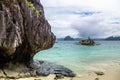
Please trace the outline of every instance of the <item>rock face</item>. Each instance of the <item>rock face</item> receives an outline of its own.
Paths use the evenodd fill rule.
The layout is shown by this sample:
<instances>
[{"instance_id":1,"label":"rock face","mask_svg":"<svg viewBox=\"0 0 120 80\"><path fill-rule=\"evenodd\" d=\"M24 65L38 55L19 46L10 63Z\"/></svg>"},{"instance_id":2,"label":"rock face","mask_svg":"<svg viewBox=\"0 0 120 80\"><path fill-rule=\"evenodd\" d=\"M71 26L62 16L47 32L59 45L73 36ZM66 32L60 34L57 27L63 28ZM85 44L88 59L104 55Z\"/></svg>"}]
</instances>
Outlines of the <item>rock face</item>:
<instances>
[{"instance_id":1,"label":"rock face","mask_svg":"<svg viewBox=\"0 0 120 80\"><path fill-rule=\"evenodd\" d=\"M39 10L41 12L38 14L36 14L35 10L32 10L27 4L27 0L0 0L0 64L8 64L9 62L18 63L26 63L30 61L32 59L36 52L52 47L55 41L55 37L53 33L51 31L51 27L47 20L45 18L43 8L39 0L28 0L34 5L35 9Z\"/></svg>"},{"instance_id":2,"label":"rock face","mask_svg":"<svg viewBox=\"0 0 120 80\"><path fill-rule=\"evenodd\" d=\"M71 71L71 70L59 65L55 65L55 64L42 61L34 61L33 58L36 52L52 47L55 42L55 37L53 33L51 31L51 27L47 20L45 18L43 8L39 0L28 0L28 1L32 2L29 4L31 5L32 4L35 9L30 8L30 6L28 8L28 4L27 0L4 0L0 0L0 78L18 78L25 77L43 75L41 76L46 76L50 74L55 74L57 78L58 77L65 76L70 76L72 77L76 75ZM36 13L36 10L41 11Z\"/></svg>"}]
</instances>

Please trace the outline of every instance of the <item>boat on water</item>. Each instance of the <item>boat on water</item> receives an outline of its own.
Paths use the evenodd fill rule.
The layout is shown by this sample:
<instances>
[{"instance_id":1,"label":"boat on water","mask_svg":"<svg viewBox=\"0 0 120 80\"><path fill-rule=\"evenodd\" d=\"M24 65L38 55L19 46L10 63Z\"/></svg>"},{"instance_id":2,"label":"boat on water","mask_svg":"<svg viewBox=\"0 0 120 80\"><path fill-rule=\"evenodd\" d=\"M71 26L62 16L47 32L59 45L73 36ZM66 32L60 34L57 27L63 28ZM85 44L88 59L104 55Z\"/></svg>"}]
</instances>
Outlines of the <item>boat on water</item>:
<instances>
[{"instance_id":1,"label":"boat on water","mask_svg":"<svg viewBox=\"0 0 120 80\"><path fill-rule=\"evenodd\" d=\"M81 41L79 43L82 45L94 45L95 44L94 40L92 40L89 36L88 39L79 40Z\"/></svg>"}]
</instances>

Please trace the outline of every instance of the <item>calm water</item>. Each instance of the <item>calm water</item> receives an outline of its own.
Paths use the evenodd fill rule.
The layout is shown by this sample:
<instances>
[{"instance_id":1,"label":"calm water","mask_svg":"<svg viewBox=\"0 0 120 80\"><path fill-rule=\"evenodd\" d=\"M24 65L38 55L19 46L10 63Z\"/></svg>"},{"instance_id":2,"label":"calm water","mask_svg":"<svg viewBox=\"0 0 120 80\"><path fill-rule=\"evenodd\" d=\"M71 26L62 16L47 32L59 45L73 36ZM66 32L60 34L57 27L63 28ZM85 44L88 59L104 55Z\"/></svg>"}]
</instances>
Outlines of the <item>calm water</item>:
<instances>
[{"instance_id":1,"label":"calm water","mask_svg":"<svg viewBox=\"0 0 120 80\"><path fill-rule=\"evenodd\" d=\"M114 61L119 61L120 59L120 41L96 41L102 44L101 45L91 46L77 45L76 42L78 41L57 41L59 42L55 43L54 47L50 49L42 51L41 51L35 55L34 59L41 60L45 60L50 62L54 62L54 63L63 65L71 69L77 73L78 73L78 74L86 71L90 68L89 67L95 64L106 63Z\"/></svg>"}]
</instances>

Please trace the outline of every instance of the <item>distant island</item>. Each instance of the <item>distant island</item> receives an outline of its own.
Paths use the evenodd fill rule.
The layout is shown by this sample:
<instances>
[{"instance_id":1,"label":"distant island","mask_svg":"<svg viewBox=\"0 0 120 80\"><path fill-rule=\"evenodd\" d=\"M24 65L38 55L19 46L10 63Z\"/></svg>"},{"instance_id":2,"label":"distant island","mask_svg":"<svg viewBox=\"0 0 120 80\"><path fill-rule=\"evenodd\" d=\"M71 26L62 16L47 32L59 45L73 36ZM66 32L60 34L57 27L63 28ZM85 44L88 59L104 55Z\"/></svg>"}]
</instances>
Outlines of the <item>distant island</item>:
<instances>
[{"instance_id":1,"label":"distant island","mask_svg":"<svg viewBox=\"0 0 120 80\"><path fill-rule=\"evenodd\" d=\"M106 40L120 40L120 36L114 37L115 36L111 36L105 39Z\"/></svg>"},{"instance_id":2,"label":"distant island","mask_svg":"<svg viewBox=\"0 0 120 80\"><path fill-rule=\"evenodd\" d=\"M64 41L73 41L75 39L70 36L66 36L64 39Z\"/></svg>"},{"instance_id":3,"label":"distant island","mask_svg":"<svg viewBox=\"0 0 120 80\"><path fill-rule=\"evenodd\" d=\"M114 36L116 37L113 36L109 36L111 37L101 38L94 38L91 40L98 41L106 41L104 40L109 41L119 41L120 40L120 36ZM57 38L58 41L79 41L83 39L81 38L74 38L70 36L67 36L63 38Z\"/></svg>"}]
</instances>

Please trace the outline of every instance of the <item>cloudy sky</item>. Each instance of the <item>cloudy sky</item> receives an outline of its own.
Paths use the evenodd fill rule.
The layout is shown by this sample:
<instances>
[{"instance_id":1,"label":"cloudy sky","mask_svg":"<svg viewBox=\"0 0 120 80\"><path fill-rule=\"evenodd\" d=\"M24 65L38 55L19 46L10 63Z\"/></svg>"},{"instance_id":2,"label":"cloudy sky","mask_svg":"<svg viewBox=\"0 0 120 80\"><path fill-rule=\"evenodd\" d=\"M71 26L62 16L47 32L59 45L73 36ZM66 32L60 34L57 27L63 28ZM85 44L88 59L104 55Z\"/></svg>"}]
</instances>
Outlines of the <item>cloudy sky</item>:
<instances>
[{"instance_id":1,"label":"cloudy sky","mask_svg":"<svg viewBox=\"0 0 120 80\"><path fill-rule=\"evenodd\" d=\"M93 38L104 38L110 36L120 36L120 0L41 0L42 5L43 4L45 11L45 15L47 19L51 25L52 26L52 30L57 37L57 38L64 37L68 35L69 35L73 37L85 37L90 36Z\"/></svg>"}]
</instances>

